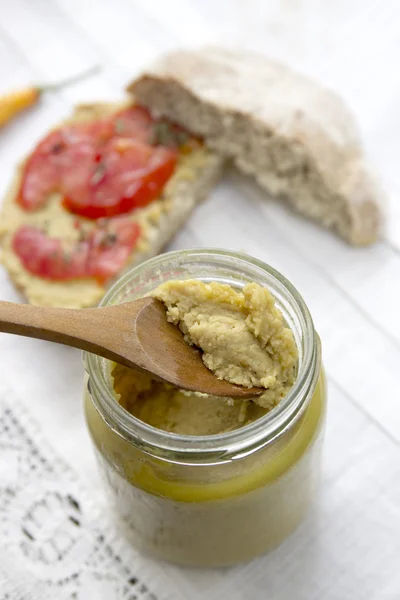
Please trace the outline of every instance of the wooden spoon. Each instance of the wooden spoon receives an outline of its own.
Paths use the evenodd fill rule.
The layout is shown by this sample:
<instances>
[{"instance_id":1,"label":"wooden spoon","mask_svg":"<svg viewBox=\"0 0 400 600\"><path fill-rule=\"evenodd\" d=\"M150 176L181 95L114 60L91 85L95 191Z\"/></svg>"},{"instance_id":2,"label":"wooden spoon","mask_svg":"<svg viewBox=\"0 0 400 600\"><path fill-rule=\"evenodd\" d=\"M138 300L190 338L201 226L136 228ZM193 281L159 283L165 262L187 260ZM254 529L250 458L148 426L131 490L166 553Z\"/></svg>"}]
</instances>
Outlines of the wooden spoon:
<instances>
[{"instance_id":1,"label":"wooden spoon","mask_svg":"<svg viewBox=\"0 0 400 600\"><path fill-rule=\"evenodd\" d=\"M246 388L218 379L202 362L200 350L186 344L180 329L167 321L165 308L161 302L150 297L146 297L133 301L108 307L89 309L76 309L52 308L0 301L0 331L13 334L46 340L78 348L135 369L139 369L148 373L155 378L169 383L180 388L220 396L240 398L244 399L260 395L263 390L259 388Z\"/></svg>"}]
</instances>

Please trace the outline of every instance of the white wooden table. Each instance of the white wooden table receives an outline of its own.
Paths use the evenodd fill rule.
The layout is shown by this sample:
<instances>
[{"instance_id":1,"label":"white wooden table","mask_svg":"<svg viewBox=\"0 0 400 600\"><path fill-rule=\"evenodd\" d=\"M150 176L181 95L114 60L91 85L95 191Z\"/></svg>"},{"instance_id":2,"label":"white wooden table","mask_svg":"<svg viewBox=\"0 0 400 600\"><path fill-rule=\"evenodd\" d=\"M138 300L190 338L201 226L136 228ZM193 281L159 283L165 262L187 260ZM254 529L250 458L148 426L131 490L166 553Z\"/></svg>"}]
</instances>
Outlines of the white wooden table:
<instances>
[{"instance_id":1,"label":"white wooden table","mask_svg":"<svg viewBox=\"0 0 400 600\"><path fill-rule=\"evenodd\" d=\"M337 90L356 112L369 154L379 171L389 196L388 223L385 239L370 249L352 249L333 236L296 217L235 176L221 183L174 241L170 248L213 246L245 251L267 262L285 274L299 288L311 310L322 341L330 391L323 488L318 516L275 553L254 563L253 567L238 567L226 573L225 578L237 578L237 598L247 598L243 578L255 584L253 598L285 599L382 600L400 598L400 215L400 70L398 64L400 45L400 4L394 0L338 0L334 2L311 0L168 0L3 0L0 12L0 92L32 82L60 79L100 62L103 72L85 82L46 97L42 105L0 132L0 192L5 190L16 162L50 126L67 114L74 102L120 98L123 85L157 54L177 46L215 42L244 46L285 61ZM0 380L29 402L30 408L56 450L93 487L97 486L97 475L81 412L82 368L79 353L42 342L1 335L0 340ZM0 298L19 301L19 297L2 269L0 273ZM173 567L158 566L168 573L175 573ZM208 574L197 579L203 586Z\"/></svg>"}]
</instances>

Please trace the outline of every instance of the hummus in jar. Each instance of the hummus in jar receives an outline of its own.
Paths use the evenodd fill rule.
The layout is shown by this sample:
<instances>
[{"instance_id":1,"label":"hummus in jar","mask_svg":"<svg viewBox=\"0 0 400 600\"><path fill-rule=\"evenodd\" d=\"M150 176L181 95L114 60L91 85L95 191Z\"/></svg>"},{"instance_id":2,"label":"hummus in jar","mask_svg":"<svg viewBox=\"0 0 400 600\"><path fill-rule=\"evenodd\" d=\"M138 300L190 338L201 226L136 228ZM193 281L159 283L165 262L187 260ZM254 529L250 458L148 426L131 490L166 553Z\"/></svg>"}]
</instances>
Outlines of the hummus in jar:
<instances>
[{"instance_id":1,"label":"hummus in jar","mask_svg":"<svg viewBox=\"0 0 400 600\"><path fill-rule=\"evenodd\" d=\"M203 351L202 357L205 364L218 378L247 387L255 386L265 388L265 393L251 401L221 398L179 390L169 385L152 380L149 376L137 373L119 364L113 368L114 389L122 406L139 419L157 428L184 435L212 435L239 428L259 418L279 403L293 385L298 355L293 333L286 325L281 312L275 305L275 301L269 290L255 283L246 284L240 291L219 282L204 283L198 280L171 280L161 285L150 294L164 303L168 320L180 328L188 344L195 345Z\"/></svg>"},{"instance_id":2,"label":"hummus in jar","mask_svg":"<svg viewBox=\"0 0 400 600\"><path fill-rule=\"evenodd\" d=\"M219 377L246 386L263 386L265 392L260 397L249 400L228 399L179 390L90 354L85 356L88 378L85 406L86 417L108 493L116 513L121 518L127 538L140 550L160 559L183 565L210 567L229 565L250 559L275 547L295 530L311 507L319 483L321 450L325 418L326 392L321 360L320 342L307 307L297 290L282 276L268 265L246 256L217 250L205 249L164 254L133 270L103 299L102 306L106 306L150 295L164 303L168 319L183 331L187 343L201 347L205 364Z\"/></svg>"}]
</instances>

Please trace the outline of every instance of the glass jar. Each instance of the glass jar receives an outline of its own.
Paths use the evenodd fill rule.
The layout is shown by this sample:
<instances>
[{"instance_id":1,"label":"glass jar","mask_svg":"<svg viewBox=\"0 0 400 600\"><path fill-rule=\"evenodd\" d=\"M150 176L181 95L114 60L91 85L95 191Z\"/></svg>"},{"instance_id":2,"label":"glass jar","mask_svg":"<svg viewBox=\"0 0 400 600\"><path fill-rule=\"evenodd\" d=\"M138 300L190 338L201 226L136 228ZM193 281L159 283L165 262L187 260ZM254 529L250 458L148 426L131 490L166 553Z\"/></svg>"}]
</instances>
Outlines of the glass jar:
<instances>
[{"instance_id":1,"label":"glass jar","mask_svg":"<svg viewBox=\"0 0 400 600\"><path fill-rule=\"evenodd\" d=\"M205 282L218 281L240 289L250 281L269 288L295 337L299 353L298 370L295 384L286 397L269 413L244 427L221 434L206 436L185 436L159 430L137 419L119 405L113 393L109 361L86 353L84 360L88 375L85 410L88 426L104 478L116 511L129 525L125 530L136 547L156 557L176 563L195 566L220 566L248 560L278 545L294 530L304 517L314 496L320 469L320 452L326 400L325 384L321 366L320 343L307 307L296 289L280 274L262 262L239 253L205 249L167 253L137 266L118 281L102 300L102 306L124 302L143 296L163 282L173 279L198 279Z\"/></svg>"}]
</instances>

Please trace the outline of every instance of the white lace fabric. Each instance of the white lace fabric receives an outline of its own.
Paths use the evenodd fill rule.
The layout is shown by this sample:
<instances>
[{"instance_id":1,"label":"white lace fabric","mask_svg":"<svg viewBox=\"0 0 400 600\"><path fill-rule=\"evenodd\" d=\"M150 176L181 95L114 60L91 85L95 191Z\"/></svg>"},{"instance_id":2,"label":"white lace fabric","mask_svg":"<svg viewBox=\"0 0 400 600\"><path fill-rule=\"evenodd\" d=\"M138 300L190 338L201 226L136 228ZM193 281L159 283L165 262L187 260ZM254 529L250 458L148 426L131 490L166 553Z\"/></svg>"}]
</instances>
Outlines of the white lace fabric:
<instances>
[{"instance_id":1,"label":"white lace fabric","mask_svg":"<svg viewBox=\"0 0 400 600\"><path fill-rule=\"evenodd\" d=\"M142 558L126 547L116 534L104 527L108 520L101 513L69 467L59 459L45 441L37 426L13 398L13 404L0 395L0 600L45 600L49 599L106 600L162 600L142 574Z\"/></svg>"}]
</instances>

